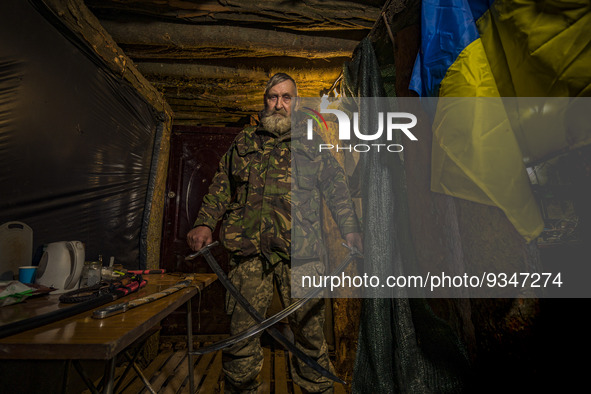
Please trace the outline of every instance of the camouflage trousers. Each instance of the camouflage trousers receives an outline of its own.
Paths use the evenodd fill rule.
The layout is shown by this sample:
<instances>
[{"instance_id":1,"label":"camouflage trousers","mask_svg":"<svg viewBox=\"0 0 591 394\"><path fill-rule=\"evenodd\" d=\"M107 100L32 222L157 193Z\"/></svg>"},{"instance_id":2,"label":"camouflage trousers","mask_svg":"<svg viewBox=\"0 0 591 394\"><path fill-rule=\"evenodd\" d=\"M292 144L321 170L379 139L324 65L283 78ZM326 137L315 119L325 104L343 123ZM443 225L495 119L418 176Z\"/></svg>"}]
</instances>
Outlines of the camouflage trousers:
<instances>
[{"instance_id":1,"label":"camouflage trousers","mask_svg":"<svg viewBox=\"0 0 591 394\"><path fill-rule=\"evenodd\" d=\"M283 305L288 307L293 301L290 294L291 280L291 270L288 263L279 263L272 272L264 272L263 258L256 257L236 264L228 275L231 281L242 294L263 317L271 303L273 295L273 281L275 281ZM260 374L263 364L263 352L260 342L261 334L239 342L223 351L223 368L225 375L225 393L256 393L260 382ZM334 369L329 359L323 328L325 317L324 298L313 299L289 316L289 324L294 334L296 346L324 367L334 373ZM306 391L312 393L333 393L333 382L318 373L295 357L291 358L290 368L293 381ZM256 323L241 306L237 304L229 292L226 296L226 312L231 315L231 335L242 332Z\"/></svg>"}]
</instances>

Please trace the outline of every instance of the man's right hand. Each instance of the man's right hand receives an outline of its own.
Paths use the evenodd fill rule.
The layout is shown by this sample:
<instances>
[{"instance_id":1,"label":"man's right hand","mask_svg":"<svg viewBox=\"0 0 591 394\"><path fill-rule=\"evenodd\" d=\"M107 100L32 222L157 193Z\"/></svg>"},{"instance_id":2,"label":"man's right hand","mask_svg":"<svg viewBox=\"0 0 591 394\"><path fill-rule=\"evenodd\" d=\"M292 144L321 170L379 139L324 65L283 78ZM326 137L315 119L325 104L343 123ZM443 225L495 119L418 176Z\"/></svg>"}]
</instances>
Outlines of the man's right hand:
<instances>
[{"instance_id":1,"label":"man's right hand","mask_svg":"<svg viewBox=\"0 0 591 394\"><path fill-rule=\"evenodd\" d=\"M187 242L189 246L193 251L197 251L210 244L213 242L212 233L211 229L206 226L198 226L190 230L187 234Z\"/></svg>"}]
</instances>

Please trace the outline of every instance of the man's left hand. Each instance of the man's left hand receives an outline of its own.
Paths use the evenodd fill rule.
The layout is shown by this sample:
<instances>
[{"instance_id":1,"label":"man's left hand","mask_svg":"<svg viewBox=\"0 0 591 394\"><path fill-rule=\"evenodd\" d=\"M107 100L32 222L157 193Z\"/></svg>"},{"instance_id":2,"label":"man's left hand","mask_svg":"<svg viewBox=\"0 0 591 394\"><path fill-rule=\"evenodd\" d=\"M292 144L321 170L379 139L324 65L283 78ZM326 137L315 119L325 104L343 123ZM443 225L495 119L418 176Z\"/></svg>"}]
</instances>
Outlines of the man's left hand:
<instances>
[{"instance_id":1,"label":"man's left hand","mask_svg":"<svg viewBox=\"0 0 591 394\"><path fill-rule=\"evenodd\" d=\"M361 233L349 233L345 235L345 240L348 246L358 248L359 252L363 252L363 242L362 238Z\"/></svg>"}]
</instances>

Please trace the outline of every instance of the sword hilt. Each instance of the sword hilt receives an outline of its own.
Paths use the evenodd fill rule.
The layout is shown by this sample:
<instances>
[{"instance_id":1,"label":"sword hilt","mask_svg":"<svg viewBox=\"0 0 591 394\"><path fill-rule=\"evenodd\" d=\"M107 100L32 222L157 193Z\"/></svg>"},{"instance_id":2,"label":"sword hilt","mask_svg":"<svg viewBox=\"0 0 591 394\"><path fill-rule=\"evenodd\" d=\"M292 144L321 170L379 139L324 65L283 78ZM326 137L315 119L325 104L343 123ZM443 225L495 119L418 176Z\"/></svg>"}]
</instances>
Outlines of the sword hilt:
<instances>
[{"instance_id":1,"label":"sword hilt","mask_svg":"<svg viewBox=\"0 0 591 394\"><path fill-rule=\"evenodd\" d=\"M201 255L207 252L212 248L218 245L219 245L219 241L215 241L208 245L207 245L199 250L199 251L192 253L185 257L185 261L190 260L192 260Z\"/></svg>"},{"instance_id":2,"label":"sword hilt","mask_svg":"<svg viewBox=\"0 0 591 394\"><path fill-rule=\"evenodd\" d=\"M343 242L342 245L348 249L349 249L350 253L352 256L356 256L363 257L363 254L354 246L350 246Z\"/></svg>"}]
</instances>

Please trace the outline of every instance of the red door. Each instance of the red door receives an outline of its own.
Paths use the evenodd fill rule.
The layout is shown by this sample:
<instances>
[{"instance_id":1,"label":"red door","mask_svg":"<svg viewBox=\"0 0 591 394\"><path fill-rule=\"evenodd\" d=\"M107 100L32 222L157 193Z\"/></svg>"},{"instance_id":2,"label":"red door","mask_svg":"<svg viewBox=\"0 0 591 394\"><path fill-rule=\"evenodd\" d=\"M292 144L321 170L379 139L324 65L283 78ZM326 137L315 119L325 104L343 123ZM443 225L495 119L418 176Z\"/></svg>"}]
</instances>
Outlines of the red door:
<instances>
[{"instance_id":1,"label":"red door","mask_svg":"<svg viewBox=\"0 0 591 394\"><path fill-rule=\"evenodd\" d=\"M188 126L173 126L171 138L171 149L166 193L168 197L165 208L160 267L170 272L212 272L205 261L201 258L188 262L184 262L184 257L191 252L186 242L186 234L192 227L202 202L203 197L207 192L212 178L218 166L219 161L230 145L241 128L198 127ZM203 333L228 333L228 320L224 311L224 288L217 281L204 292L201 304L194 305L194 330ZM164 322L164 334L183 334L185 327L184 319L180 314L172 316ZM223 269L228 270L228 258L221 245L212 251ZM214 233L214 240L218 240L219 226ZM197 329L196 321L200 321L200 330ZM200 317L196 315L200 307Z\"/></svg>"}]
</instances>

